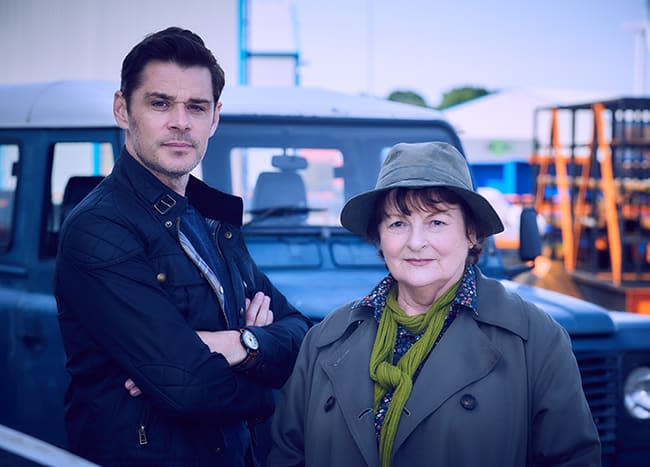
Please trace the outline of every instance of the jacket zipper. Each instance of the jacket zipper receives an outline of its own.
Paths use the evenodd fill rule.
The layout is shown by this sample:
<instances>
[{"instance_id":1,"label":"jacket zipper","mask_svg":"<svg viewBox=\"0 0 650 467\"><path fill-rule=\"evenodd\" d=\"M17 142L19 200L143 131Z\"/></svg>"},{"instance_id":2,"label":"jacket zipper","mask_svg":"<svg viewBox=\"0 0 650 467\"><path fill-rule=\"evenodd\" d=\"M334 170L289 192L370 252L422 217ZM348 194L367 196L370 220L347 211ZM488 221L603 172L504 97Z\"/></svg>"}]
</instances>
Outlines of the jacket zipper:
<instances>
[{"instance_id":1,"label":"jacket zipper","mask_svg":"<svg viewBox=\"0 0 650 467\"><path fill-rule=\"evenodd\" d=\"M203 270L195 257L200 257L192 244L188 242L189 246L185 246L180 237L181 233L180 224L181 226L181 218L177 217L177 233L179 244L189 258L206 277L205 278L211 288L217 297L219 294L212 281L207 275L215 276L213 272L208 269L208 271ZM221 307L221 311L228 330L230 327L228 317L225 310L225 303L223 303ZM215 242L218 254L223 258L219 245Z\"/></svg>"},{"instance_id":2,"label":"jacket zipper","mask_svg":"<svg viewBox=\"0 0 650 467\"><path fill-rule=\"evenodd\" d=\"M221 223L218 223L214 231L213 237L213 241L218 254L226 269L228 269L226 261L224 256L221 250L218 240L218 234L221 227ZM230 326L227 314L225 308L225 299L224 304L222 311L226 324L226 328L230 330Z\"/></svg>"},{"instance_id":3,"label":"jacket zipper","mask_svg":"<svg viewBox=\"0 0 650 467\"><path fill-rule=\"evenodd\" d=\"M149 404L146 404L141 421L138 428L138 440L140 446L146 446L148 443L146 432L146 425L148 421L150 406L149 408Z\"/></svg>"}]
</instances>

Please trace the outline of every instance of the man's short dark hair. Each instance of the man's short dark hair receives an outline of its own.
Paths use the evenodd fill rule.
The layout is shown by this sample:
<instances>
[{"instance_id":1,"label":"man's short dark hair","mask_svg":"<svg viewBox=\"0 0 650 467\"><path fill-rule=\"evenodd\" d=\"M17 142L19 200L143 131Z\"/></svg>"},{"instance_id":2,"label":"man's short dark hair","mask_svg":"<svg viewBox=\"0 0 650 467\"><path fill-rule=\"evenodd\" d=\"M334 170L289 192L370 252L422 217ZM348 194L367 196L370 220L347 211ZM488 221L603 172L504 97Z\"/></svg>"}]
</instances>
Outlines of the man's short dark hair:
<instances>
[{"instance_id":1,"label":"man's short dark hair","mask_svg":"<svg viewBox=\"0 0 650 467\"><path fill-rule=\"evenodd\" d=\"M155 61L173 63L183 67L199 66L208 68L210 72L213 91L213 97L216 105L219 100L225 81L224 71L220 66L212 53L205 45L203 40L196 34L191 31L177 27L171 27L148 35L129 52L122 63L121 80L120 90L124 96L128 108L132 94L141 84L143 70L148 63Z\"/></svg>"}]
</instances>

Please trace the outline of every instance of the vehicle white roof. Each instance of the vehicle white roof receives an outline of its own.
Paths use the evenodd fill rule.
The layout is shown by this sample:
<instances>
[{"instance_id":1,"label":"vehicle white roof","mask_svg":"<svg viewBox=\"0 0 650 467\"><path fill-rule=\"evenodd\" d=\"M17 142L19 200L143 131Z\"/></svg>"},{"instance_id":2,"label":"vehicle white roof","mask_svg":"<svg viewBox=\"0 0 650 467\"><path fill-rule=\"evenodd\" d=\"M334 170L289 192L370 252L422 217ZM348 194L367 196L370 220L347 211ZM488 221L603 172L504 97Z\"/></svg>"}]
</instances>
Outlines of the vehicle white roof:
<instances>
[{"instance_id":1,"label":"vehicle white roof","mask_svg":"<svg viewBox=\"0 0 650 467\"><path fill-rule=\"evenodd\" d=\"M446 118L458 132L462 140L487 139L519 140L532 141L534 113L537 108L602 100L612 98L611 94L599 91L534 88L512 88L493 93L450 108L444 111Z\"/></svg>"},{"instance_id":2,"label":"vehicle white roof","mask_svg":"<svg viewBox=\"0 0 650 467\"><path fill-rule=\"evenodd\" d=\"M265 88L261 87L226 86L221 97L223 117L238 115L242 116L313 117L340 119L350 118L369 119L404 119L418 121L434 121L445 120L444 115L437 110L399 103L368 96L355 96L329 90L301 87L282 88L278 87ZM112 109L114 92L119 88L119 83L110 81L57 81L52 82L0 85L0 127L103 127L115 125Z\"/></svg>"}]
</instances>

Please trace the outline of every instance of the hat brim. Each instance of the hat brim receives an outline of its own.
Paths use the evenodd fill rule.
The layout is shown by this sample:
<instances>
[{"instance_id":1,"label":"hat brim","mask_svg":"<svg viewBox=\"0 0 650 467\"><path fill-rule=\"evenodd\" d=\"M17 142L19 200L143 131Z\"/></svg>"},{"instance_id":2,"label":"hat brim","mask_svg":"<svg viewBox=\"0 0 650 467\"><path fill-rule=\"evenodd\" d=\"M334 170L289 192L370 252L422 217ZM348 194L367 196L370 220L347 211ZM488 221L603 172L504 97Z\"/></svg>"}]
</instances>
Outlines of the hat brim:
<instances>
[{"instance_id":1,"label":"hat brim","mask_svg":"<svg viewBox=\"0 0 650 467\"><path fill-rule=\"evenodd\" d=\"M446 188L455 193L464 200L471 211L477 225L478 236L484 238L503 231L504 226L499 216L488 200L478 193L453 186L444 185L436 186L428 185L426 186L404 186L409 189L426 188ZM343 207L340 217L341 224L352 233L365 237L368 233L368 225L378 197L382 193L399 187L393 186L389 188L368 191L352 197Z\"/></svg>"}]
</instances>

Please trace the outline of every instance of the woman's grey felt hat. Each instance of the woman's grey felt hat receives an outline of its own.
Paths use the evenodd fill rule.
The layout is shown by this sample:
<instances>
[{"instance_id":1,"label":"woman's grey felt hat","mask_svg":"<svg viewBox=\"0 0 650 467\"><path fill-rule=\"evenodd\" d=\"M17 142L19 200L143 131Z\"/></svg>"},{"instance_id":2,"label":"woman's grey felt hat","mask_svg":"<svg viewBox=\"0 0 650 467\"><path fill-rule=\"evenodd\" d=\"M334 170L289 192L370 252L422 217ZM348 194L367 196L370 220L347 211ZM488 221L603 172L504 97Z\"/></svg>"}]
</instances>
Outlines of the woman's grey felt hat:
<instances>
[{"instance_id":1,"label":"woman's grey felt hat","mask_svg":"<svg viewBox=\"0 0 650 467\"><path fill-rule=\"evenodd\" d=\"M454 192L463 199L471 210L476 221L479 236L484 237L503 231L504 227L498 215L488 200L474 190L468 165L463 155L452 145L442 142L427 142L425 143L399 143L391 148L380 170L375 189L355 196L346 202L340 216L341 224L353 233L363 236L367 235L368 226L377 198L382 192L400 187L415 188L444 187Z\"/></svg>"}]
</instances>

